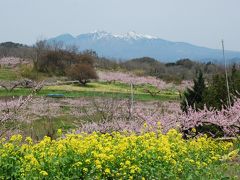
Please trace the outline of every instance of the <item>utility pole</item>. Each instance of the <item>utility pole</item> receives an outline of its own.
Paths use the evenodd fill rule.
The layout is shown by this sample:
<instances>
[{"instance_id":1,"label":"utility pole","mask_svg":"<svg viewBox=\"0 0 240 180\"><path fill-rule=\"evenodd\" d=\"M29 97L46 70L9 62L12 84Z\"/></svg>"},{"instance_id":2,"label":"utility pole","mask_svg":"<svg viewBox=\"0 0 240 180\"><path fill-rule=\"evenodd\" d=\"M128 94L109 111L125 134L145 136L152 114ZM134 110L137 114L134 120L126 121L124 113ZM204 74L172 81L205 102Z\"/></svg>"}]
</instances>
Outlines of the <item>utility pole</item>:
<instances>
[{"instance_id":1,"label":"utility pole","mask_svg":"<svg viewBox=\"0 0 240 180\"><path fill-rule=\"evenodd\" d=\"M225 66L225 70L226 82L227 91L228 97L228 107L232 106L231 105L230 94L229 88L228 75L227 68L227 64L225 56L224 42L222 39L222 44L223 58Z\"/></svg>"},{"instance_id":2,"label":"utility pole","mask_svg":"<svg viewBox=\"0 0 240 180\"><path fill-rule=\"evenodd\" d=\"M133 84L131 81L131 98L130 111L131 116L133 112L133 102L134 104L133 100L134 101L133 97L134 99L133 88Z\"/></svg>"}]
</instances>

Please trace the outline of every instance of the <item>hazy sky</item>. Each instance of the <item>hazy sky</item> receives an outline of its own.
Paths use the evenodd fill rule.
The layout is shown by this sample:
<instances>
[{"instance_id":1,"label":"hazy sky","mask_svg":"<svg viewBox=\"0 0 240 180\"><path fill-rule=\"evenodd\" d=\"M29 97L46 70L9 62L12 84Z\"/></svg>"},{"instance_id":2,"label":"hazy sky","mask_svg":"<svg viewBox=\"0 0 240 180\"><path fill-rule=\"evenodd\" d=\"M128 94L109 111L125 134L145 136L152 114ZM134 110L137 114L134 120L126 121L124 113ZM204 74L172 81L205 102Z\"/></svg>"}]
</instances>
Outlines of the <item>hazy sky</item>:
<instances>
[{"instance_id":1,"label":"hazy sky","mask_svg":"<svg viewBox=\"0 0 240 180\"><path fill-rule=\"evenodd\" d=\"M37 39L50 38L65 33L69 33L73 35L78 35L82 33L91 32L95 30L103 30L114 33L125 33L129 31L135 31L139 33L153 35L167 40L188 42L194 44L214 48L221 48L220 43L221 39L225 40L226 49L236 50L240 50L240 0L0 0L0 42L9 41L19 42L29 44L33 44Z\"/></svg>"}]
</instances>

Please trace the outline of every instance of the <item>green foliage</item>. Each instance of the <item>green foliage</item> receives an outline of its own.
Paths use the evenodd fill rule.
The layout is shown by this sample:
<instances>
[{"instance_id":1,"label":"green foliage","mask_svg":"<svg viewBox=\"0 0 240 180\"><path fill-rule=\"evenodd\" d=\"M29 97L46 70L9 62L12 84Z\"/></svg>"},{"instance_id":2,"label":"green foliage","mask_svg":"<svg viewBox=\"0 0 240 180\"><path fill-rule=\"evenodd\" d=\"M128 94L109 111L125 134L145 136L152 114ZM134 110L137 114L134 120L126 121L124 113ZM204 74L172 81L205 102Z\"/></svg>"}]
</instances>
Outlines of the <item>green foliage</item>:
<instances>
[{"instance_id":1,"label":"green foliage","mask_svg":"<svg viewBox=\"0 0 240 180\"><path fill-rule=\"evenodd\" d=\"M212 80L209 85L205 94L204 100L208 108L212 108L211 107L219 110L223 108L221 107L227 107L228 105L228 94L226 84L226 80L224 74L216 74L212 79Z\"/></svg>"},{"instance_id":2,"label":"green foliage","mask_svg":"<svg viewBox=\"0 0 240 180\"><path fill-rule=\"evenodd\" d=\"M231 78L230 86L232 89L232 93L235 95L239 95L240 91L240 70L236 68L238 67L237 66L235 63L232 67L232 71L231 75L230 79Z\"/></svg>"},{"instance_id":3,"label":"green foliage","mask_svg":"<svg viewBox=\"0 0 240 180\"><path fill-rule=\"evenodd\" d=\"M203 109L204 105L204 92L206 88L205 81L203 77L203 74L200 70L197 76L197 79L194 79L194 85L192 89L189 88L184 92L183 97L181 104L181 109L185 112L187 112L189 107L190 107L197 110L202 109Z\"/></svg>"},{"instance_id":4,"label":"green foliage","mask_svg":"<svg viewBox=\"0 0 240 180\"><path fill-rule=\"evenodd\" d=\"M228 93L227 88L226 77L224 73L220 74L217 74L214 76L210 82L206 92L204 96L204 100L208 108L212 107L217 109L220 110L229 106L228 101ZM240 70L236 69L236 65L233 65L231 74L230 74L228 78L230 95L231 105L234 103L234 99L235 97L239 97L240 87Z\"/></svg>"},{"instance_id":5,"label":"green foliage","mask_svg":"<svg viewBox=\"0 0 240 180\"><path fill-rule=\"evenodd\" d=\"M203 109L203 108L205 104L209 109L213 108L219 110L223 108L227 108L229 106L228 101L228 93L227 88L226 77L225 73L221 73L215 74L212 78L208 83L208 86L206 87L203 76L202 72L201 71L198 75L197 79L194 80L194 85L192 89L189 88L184 92L181 104L181 109L185 112L187 112L187 108L188 106L197 110L199 109ZM229 88L230 94L230 105L233 105L235 97L239 97L240 96L239 91L240 93L240 70L236 68L236 65L233 65L232 70L228 77Z\"/></svg>"}]
</instances>

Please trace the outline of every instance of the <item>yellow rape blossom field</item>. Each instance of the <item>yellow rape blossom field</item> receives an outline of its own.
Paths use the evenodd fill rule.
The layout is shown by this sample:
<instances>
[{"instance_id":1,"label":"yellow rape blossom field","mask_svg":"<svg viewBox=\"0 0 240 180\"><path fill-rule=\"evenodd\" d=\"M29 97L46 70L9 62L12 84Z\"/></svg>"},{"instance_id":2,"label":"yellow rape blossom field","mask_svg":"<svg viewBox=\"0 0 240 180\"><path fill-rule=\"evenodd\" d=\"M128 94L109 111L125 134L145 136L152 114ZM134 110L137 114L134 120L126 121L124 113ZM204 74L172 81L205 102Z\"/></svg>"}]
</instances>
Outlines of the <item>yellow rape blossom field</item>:
<instances>
[{"instance_id":1,"label":"yellow rape blossom field","mask_svg":"<svg viewBox=\"0 0 240 180\"><path fill-rule=\"evenodd\" d=\"M203 179L218 179L224 177L220 172L216 172L216 168L222 163L222 158L228 154L234 152L233 143L229 142L220 142L205 136L196 139L182 140L182 135L175 130L171 130L166 134L151 132L147 132L140 134L125 132L117 132L103 134L96 132L90 134L82 133L78 134L73 132L73 133L62 135L60 130L58 139L52 141L48 136L38 142L34 142L28 137L23 139L21 135L14 135L8 140L2 139L0 143L0 179Z\"/></svg>"}]
</instances>

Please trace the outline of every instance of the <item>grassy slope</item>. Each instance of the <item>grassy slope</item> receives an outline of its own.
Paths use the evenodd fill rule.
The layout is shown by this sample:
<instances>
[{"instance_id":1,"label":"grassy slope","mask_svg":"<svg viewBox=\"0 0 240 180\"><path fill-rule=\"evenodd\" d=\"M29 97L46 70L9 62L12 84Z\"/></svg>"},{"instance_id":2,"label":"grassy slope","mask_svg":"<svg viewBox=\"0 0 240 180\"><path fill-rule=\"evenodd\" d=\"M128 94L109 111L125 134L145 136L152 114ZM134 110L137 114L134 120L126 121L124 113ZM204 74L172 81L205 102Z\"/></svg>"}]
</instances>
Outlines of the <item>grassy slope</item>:
<instances>
[{"instance_id":1,"label":"grassy slope","mask_svg":"<svg viewBox=\"0 0 240 180\"><path fill-rule=\"evenodd\" d=\"M13 69L4 68L0 68L0 80L15 80L19 77L18 76L15 70Z\"/></svg>"},{"instance_id":2,"label":"grassy slope","mask_svg":"<svg viewBox=\"0 0 240 180\"><path fill-rule=\"evenodd\" d=\"M45 87L36 95L42 96L46 96L48 94L64 94L66 98L67 97L104 97L125 98L129 98L131 93L129 85L122 83L118 83L110 84L103 82L92 82L94 83L90 83L85 87L74 85L47 86ZM155 96L151 96L150 94L145 92L144 89L146 88L152 91L152 92L156 92L158 91L154 86L148 85L139 85L134 87L134 98L138 100L178 100L178 96L177 92L169 90L164 90L159 93ZM31 90L23 88L18 88L11 92L6 92L5 90L1 89L0 90L0 96L25 96L29 94Z\"/></svg>"},{"instance_id":3,"label":"grassy slope","mask_svg":"<svg viewBox=\"0 0 240 180\"><path fill-rule=\"evenodd\" d=\"M41 96L45 96L48 94L64 94L65 97L72 97L70 98L79 97L104 97L125 98L129 98L131 93L130 85L123 83L117 82L113 83L101 82L91 82L86 87L82 87L77 85L70 85L50 86L44 87L37 95ZM140 85L134 86L134 99L139 100L178 100L179 96L177 92L173 90L168 90L162 91L156 95L152 96L148 93L146 93L144 89L148 89L152 92L156 92L158 91L155 86L149 85ZM17 74L20 74L18 69L0 68L0 80L9 81L16 80L20 78ZM29 94L31 90L22 88L18 88L11 92L7 92L3 89L0 88L0 97L11 96L25 96Z\"/></svg>"}]
</instances>

